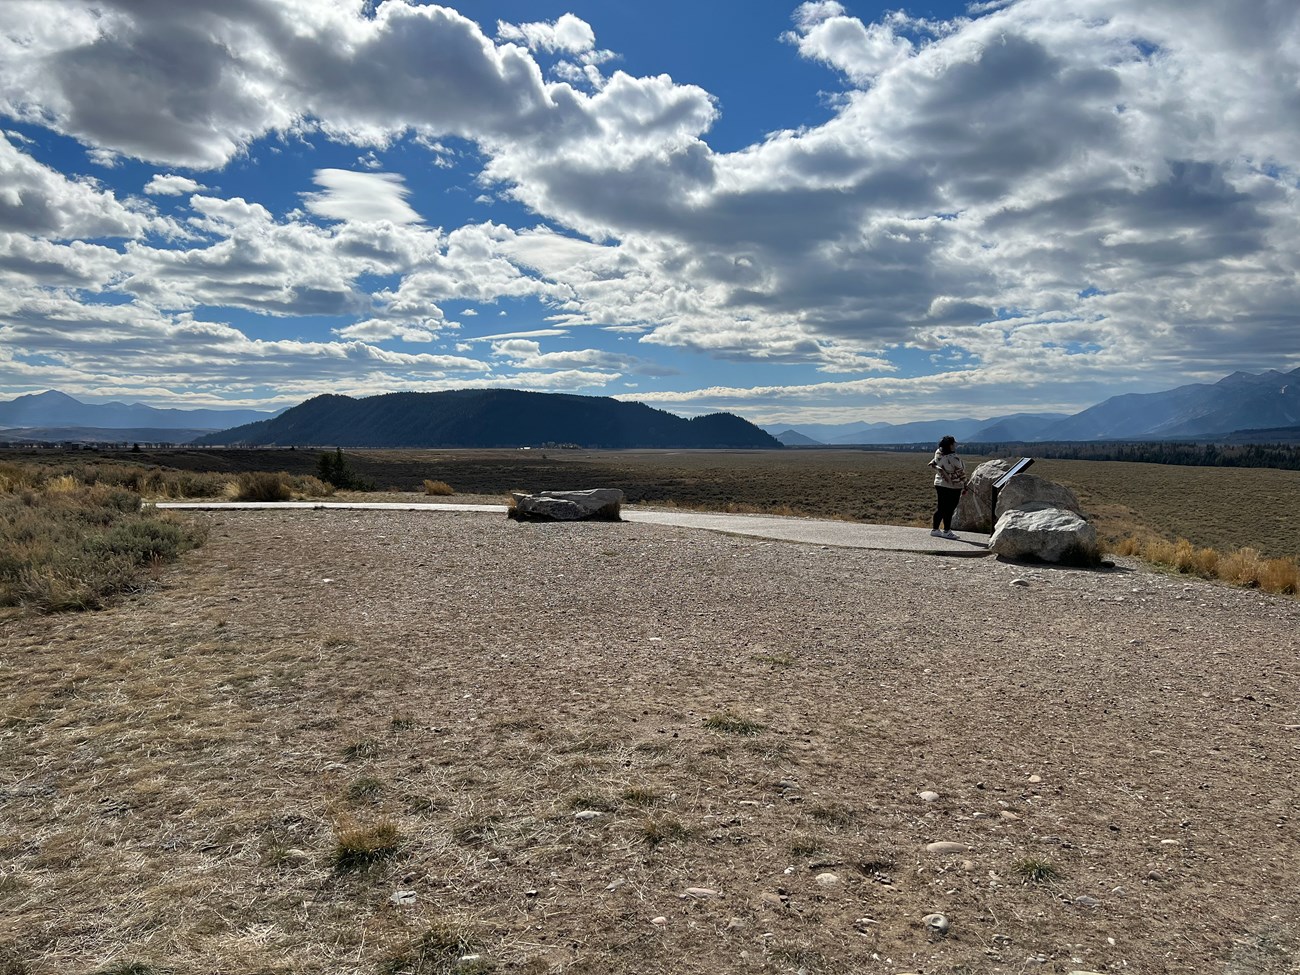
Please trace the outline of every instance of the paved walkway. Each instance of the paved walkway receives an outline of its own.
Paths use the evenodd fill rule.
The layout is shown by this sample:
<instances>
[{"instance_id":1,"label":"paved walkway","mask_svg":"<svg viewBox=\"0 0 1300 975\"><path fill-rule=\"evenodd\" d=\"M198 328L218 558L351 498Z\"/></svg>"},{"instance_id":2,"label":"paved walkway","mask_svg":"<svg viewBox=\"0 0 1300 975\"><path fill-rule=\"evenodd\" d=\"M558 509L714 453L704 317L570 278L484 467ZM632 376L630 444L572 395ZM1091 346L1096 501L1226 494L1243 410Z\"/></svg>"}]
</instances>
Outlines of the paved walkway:
<instances>
[{"instance_id":1,"label":"paved walkway","mask_svg":"<svg viewBox=\"0 0 1300 975\"><path fill-rule=\"evenodd\" d=\"M924 528L877 525L794 517L642 509L623 507L622 519L629 522L666 525L810 544L955 556L987 556L988 535L976 533L958 533L957 541L934 537ZM161 509L213 510L238 509L300 510L343 509L431 512L472 512L505 514L507 506L491 504L311 502L158 502L154 506Z\"/></svg>"}]
</instances>

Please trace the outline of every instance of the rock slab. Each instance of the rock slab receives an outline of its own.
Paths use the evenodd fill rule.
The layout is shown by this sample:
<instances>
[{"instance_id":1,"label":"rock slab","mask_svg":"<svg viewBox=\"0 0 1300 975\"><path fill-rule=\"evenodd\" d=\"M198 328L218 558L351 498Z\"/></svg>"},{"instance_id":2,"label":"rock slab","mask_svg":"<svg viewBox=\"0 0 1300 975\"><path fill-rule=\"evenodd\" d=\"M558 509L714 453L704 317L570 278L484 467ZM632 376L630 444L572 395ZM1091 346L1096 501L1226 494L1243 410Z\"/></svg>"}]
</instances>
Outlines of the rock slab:
<instances>
[{"instance_id":1,"label":"rock slab","mask_svg":"<svg viewBox=\"0 0 1300 975\"><path fill-rule=\"evenodd\" d=\"M509 518L522 521L621 521L621 506L624 501L624 494L620 489L606 488L570 491L545 491L534 494L512 493L514 504L507 512Z\"/></svg>"},{"instance_id":2,"label":"rock slab","mask_svg":"<svg viewBox=\"0 0 1300 975\"><path fill-rule=\"evenodd\" d=\"M1077 513L1046 503L1031 503L1022 507L1010 510L1000 517L989 543L990 550L1000 556L1017 559L1032 558L1046 562L1079 565L1095 565L1101 558L1095 529Z\"/></svg>"}]
</instances>

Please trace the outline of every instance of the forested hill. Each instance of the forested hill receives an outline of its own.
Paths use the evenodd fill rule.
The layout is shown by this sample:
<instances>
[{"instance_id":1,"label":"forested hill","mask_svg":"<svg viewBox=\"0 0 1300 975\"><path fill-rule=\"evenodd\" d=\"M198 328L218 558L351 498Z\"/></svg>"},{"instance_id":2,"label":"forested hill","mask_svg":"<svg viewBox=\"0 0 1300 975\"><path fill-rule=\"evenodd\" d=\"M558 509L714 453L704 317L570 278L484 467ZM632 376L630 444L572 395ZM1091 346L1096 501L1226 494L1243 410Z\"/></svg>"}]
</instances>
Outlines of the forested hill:
<instances>
[{"instance_id":1,"label":"forested hill","mask_svg":"<svg viewBox=\"0 0 1300 975\"><path fill-rule=\"evenodd\" d=\"M750 422L727 412L687 419L642 404L597 397L504 390L478 389L427 393L396 393L358 399L339 395L320 395L271 419L200 437L193 443L207 445L303 445L363 448L441 447L517 447L564 443L593 448L780 448L780 442Z\"/></svg>"}]
</instances>

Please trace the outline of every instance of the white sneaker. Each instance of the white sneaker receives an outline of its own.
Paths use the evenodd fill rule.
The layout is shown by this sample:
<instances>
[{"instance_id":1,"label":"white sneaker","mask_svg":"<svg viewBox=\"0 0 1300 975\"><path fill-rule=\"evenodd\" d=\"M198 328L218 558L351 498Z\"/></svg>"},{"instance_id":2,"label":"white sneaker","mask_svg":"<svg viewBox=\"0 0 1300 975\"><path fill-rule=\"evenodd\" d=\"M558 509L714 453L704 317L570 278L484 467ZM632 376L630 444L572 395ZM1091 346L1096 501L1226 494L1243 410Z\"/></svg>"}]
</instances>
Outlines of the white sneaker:
<instances>
[{"instance_id":1,"label":"white sneaker","mask_svg":"<svg viewBox=\"0 0 1300 975\"><path fill-rule=\"evenodd\" d=\"M943 532L938 529L933 529L930 533L931 536L936 537L944 537Z\"/></svg>"},{"instance_id":2,"label":"white sneaker","mask_svg":"<svg viewBox=\"0 0 1300 975\"><path fill-rule=\"evenodd\" d=\"M959 537L951 531L944 531L940 533L941 537L949 539L956 539Z\"/></svg>"}]
</instances>

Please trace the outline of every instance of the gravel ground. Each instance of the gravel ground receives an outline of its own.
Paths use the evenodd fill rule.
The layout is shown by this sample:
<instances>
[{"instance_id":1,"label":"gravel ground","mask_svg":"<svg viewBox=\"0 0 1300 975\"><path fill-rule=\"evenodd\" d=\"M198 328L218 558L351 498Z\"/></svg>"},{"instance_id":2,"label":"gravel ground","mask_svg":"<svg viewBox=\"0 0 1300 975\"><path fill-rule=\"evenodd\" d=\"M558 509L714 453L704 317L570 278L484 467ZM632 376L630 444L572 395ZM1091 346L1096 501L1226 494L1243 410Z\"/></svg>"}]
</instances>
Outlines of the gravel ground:
<instances>
[{"instance_id":1,"label":"gravel ground","mask_svg":"<svg viewBox=\"0 0 1300 975\"><path fill-rule=\"evenodd\" d=\"M0 773L0 944L33 973L83 971L130 960L175 972L436 972L460 969L530 972L1217 972L1299 973L1300 602L1150 572L1122 559L1113 570L1087 571L786 543L644 524L534 525L483 514L411 515L370 511L204 512L212 538L153 590L101 614L7 620L2 625L5 763ZM366 871L334 870L330 853L345 828L382 819L400 828L401 851ZM430 932L461 931L449 948ZM922 920L945 914L946 936Z\"/></svg>"}]
</instances>

